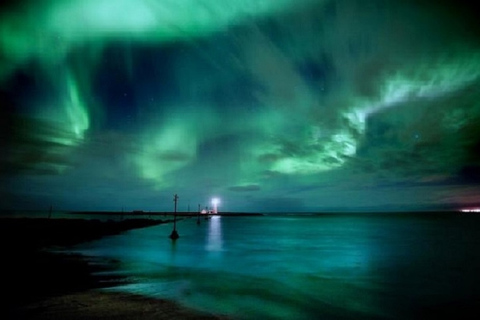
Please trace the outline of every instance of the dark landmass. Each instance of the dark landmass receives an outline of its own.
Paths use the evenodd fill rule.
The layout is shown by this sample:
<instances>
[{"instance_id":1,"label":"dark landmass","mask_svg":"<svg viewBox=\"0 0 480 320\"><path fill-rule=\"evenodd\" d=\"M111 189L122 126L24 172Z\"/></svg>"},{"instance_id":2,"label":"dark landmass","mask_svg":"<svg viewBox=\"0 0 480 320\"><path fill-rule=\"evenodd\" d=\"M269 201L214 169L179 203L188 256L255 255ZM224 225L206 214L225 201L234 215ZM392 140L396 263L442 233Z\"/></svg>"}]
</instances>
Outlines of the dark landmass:
<instances>
[{"instance_id":1,"label":"dark landmass","mask_svg":"<svg viewBox=\"0 0 480 320\"><path fill-rule=\"evenodd\" d=\"M125 280L120 277L106 277L98 274L98 272L114 266L116 262L99 259L86 259L82 255L55 253L54 251L87 241L91 241L105 236L118 234L131 229L153 226L171 221L144 219L128 219L116 222L112 221L103 222L98 220L67 219L0 218L0 235L2 254L2 287L4 295L3 301L6 307L0 314L2 319L156 319L182 318L191 319L205 319L214 317L182 308L172 302L150 299L117 293L107 293L95 291L95 289L113 286Z\"/></svg>"},{"instance_id":2,"label":"dark landmass","mask_svg":"<svg viewBox=\"0 0 480 320\"><path fill-rule=\"evenodd\" d=\"M97 215L95 214L103 215L107 215L119 217L126 216L172 216L176 214L173 212L153 212L138 210L126 212L110 211L77 211L71 212L72 214L87 215ZM235 212L222 212L215 214L200 214L202 216L216 216L214 215L221 216L262 216L265 214L259 213ZM197 216L198 214L197 212L180 212L176 212L177 216Z\"/></svg>"},{"instance_id":3,"label":"dark landmass","mask_svg":"<svg viewBox=\"0 0 480 320\"><path fill-rule=\"evenodd\" d=\"M222 212L215 215L224 216L264 216L264 214L262 213L251 213L233 212Z\"/></svg>"},{"instance_id":4,"label":"dark landmass","mask_svg":"<svg viewBox=\"0 0 480 320\"><path fill-rule=\"evenodd\" d=\"M386 211L384 212L320 212L310 213L311 215L322 216L340 216L338 217L347 216L361 216L365 217L372 216L376 217L379 216L393 216L397 217L398 216L411 215L420 216L424 215L429 216L434 216L439 215L443 216L448 215L457 215L463 213L459 211Z\"/></svg>"},{"instance_id":5,"label":"dark landmass","mask_svg":"<svg viewBox=\"0 0 480 320\"><path fill-rule=\"evenodd\" d=\"M3 246L5 244L12 249L35 250L46 247L53 246L70 246L82 242L94 240L109 235L114 235L131 229L148 227L168 222L171 220L132 219L128 219L120 221L108 221L77 219L58 219L36 218L2 218L0 221L0 237Z\"/></svg>"}]
</instances>

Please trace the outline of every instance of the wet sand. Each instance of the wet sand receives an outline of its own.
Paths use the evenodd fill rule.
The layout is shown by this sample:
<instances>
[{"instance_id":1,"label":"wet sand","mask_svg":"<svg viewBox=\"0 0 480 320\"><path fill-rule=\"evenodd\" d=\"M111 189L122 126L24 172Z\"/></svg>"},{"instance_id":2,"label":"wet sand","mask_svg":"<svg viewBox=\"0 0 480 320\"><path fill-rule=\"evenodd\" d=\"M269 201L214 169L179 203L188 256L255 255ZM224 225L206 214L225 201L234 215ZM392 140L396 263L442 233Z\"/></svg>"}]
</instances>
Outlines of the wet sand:
<instances>
[{"instance_id":1,"label":"wet sand","mask_svg":"<svg viewBox=\"0 0 480 320\"><path fill-rule=\"evenodd\" d=\"M67 319L71 320L96 319L142 319L146 320L151 319L222 319L219 317L202 313L179 306L172 302L164 300L153 299L127 294L92 291L87 291L69 294L53 297L29 304L21 309L15 316L16 319L36 319L40 320L53 319Z\"/></svg>"},{"instance_id":2,"label":"wet sand","mask_svg":"<svg viewBox=\"0 0 480 320\"><path fill-rule=\"evenodd\" d=\"M55 253L55 249L62 249L83 242L94 240L104 236L117 234L131 229L151 226L169 221L142 219L131 219L115 222L111 221L103 222L96 220L70 219L28 219L0 218L0 247L2 254L2 286L5 304L4 315L0 314L2 319L178 319L219 319L219 317L184 308L170 301L147 298L133 295L100 291L101 288L110 287L123 281L122 277L114 278L95 275L95 272L111 267L116 261L91 260L79 255Z\"/></svg>"}]
</instances>

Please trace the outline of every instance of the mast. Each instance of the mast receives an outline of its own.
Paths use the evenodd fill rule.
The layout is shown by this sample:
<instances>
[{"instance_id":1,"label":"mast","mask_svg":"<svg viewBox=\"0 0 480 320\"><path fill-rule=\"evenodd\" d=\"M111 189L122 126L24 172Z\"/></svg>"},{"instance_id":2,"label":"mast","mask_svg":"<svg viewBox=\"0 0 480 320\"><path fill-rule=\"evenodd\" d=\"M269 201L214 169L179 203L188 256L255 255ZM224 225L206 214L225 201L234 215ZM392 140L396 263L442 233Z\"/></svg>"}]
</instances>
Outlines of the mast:
<instances>
[{"instance_id":1,"label":"mast","mask_svg":"<svg viewBox=\"0 0 480 320\"><path fill-rule=\"evenodd\" d=\"M172 232L169 237L173 240L175 240L179 238L178 232L176 230L176 222L177 202L179 197L176 193L174 196L173 202L174 200L174 226Z\"/></svg>"}]
</instances>

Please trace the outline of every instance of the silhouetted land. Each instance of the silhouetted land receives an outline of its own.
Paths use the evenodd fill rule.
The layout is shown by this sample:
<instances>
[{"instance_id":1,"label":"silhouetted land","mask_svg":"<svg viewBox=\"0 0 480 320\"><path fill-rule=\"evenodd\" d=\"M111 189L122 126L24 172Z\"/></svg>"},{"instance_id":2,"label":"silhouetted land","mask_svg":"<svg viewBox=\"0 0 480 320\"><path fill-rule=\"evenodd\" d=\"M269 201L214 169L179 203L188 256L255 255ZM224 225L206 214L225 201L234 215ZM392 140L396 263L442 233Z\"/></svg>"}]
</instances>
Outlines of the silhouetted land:
<instances>
[{"instance_id":1,"label":"silhouetted land","mask_svg":"<svg viewBox=\"0 0 480 320\"><path fill-rule=\"evenodd\" d=\"M82 211L70 212L74 214L87 215L98 214L102 215L119 217L123 216L127 217L128 216L172 216L176 213L172 212L152 212L146 211L136 210L134 211L123 212L113 211L94 211L96 212L88 211ZM221 212L217 214L200 214L203 216L211 215L226 216L262 216L265 214L260 213L238 212ZM199 214L196 212L192 212L181 211L177 212L177 216L196 216Z\"/></svg>"},{"instance_id":2,"label":"silhouetted land","mask_svg":"<svg viewBox=\"0 0 480 320\"><path fill-rule=\"evenodd\" d=\"M171 302L148 299L124 294L105 293L90 290L110 286L123 281L120 277L116 278L93 275L97 272L113 266L116 261L86 260L81 255L54 253L54 249L66 248L79 243L98 239L104 236L117 234L132 229L152 226L171 221L172 220L128 219L120 221L107 221L76 219L59 219L1 218L0 223L0 234L2 258L2 286L6 308L0 314L1 319L105 319L132 319L140 318L145 319L154 318L159 319L178 318L199 319L212 317L181 308Z\"/></svg>"},{"instance_id":3,"label":"silhouetted land","mask_svg":"<svg viewBox=\"0 0 480 320\"><path fill-rule=\"evenodd\" d=\"M60 219L26 218L5 218L0 220L0 235L3 245L7 245L10 249L21 248L24 250L34 250L45 247L52 246L68 246L82 242L94 240L107 235L115 235L127 230L152 226L171 221L144 219L128 219L116 222L112 221L89 220L81 219Z\"/></svg>"}]
</instances>

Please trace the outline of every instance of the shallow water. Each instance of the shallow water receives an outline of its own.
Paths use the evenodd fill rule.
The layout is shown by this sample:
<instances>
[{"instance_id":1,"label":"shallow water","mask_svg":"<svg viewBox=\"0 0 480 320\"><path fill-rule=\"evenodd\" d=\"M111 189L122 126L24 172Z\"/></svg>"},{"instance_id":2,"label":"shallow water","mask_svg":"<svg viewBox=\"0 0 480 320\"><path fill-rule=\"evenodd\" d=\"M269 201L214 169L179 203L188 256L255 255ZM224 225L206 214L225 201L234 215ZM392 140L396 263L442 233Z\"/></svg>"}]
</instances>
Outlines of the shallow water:
<instances>
[{"instance_id":1,"label":"shallow water","mask_svg":"<svg viewBox=\"0 0 480 320\"><path fill-rule=\"evenodd\" d=\"M185 219L177 223L180 239L174 242L168 238L172 225L168 224L142 229L132 230L123 234L80 245L74 251L87 255L119 260L118 269L109 272L126 276L133 283L113 289L162 298L172 299L193 308L249 319L335 319L382 318L403 319L422 318L450 313L458 318L459 313L474 309L479 298L480 278L480 216L445 214L439 216L406 214L394 215L371 215L226 217L214 217L209 220Z\"/></svg>"}]
</instances>

